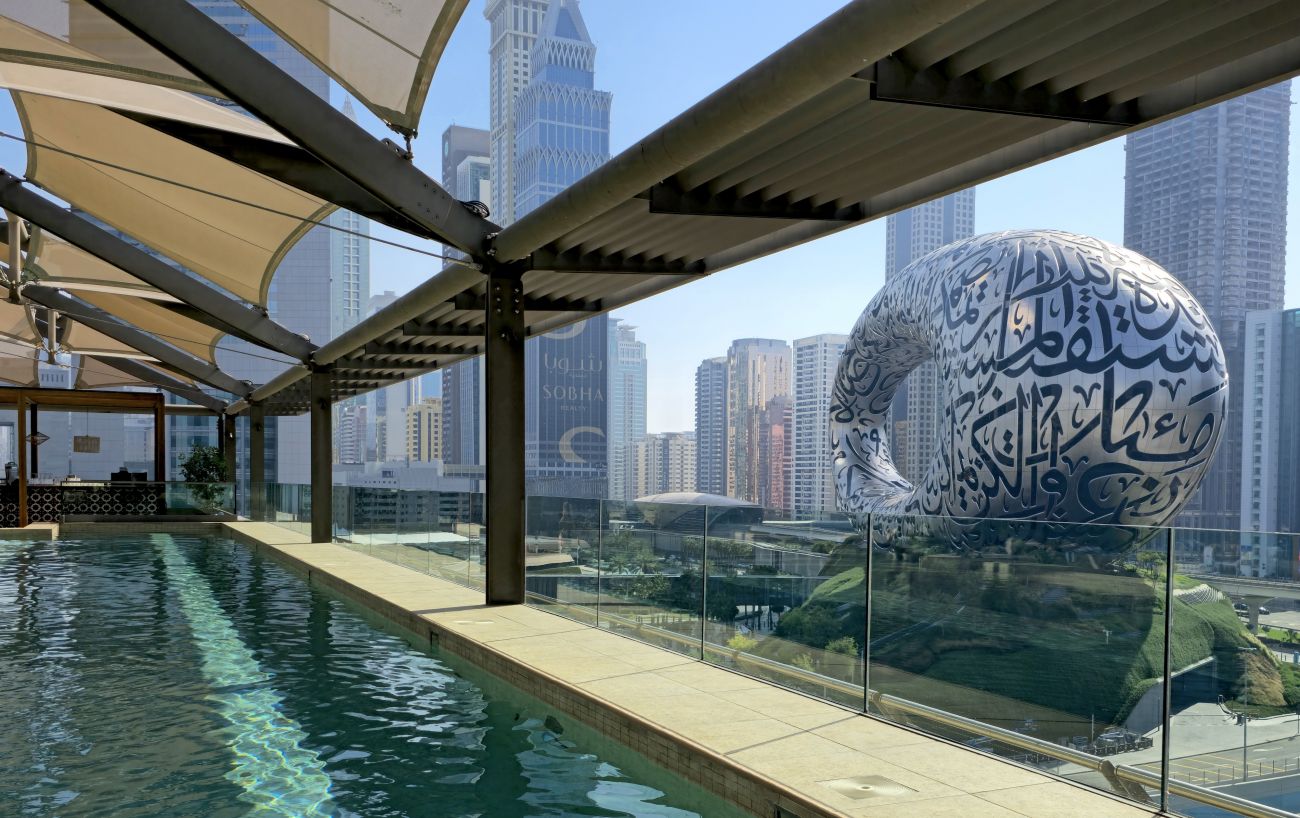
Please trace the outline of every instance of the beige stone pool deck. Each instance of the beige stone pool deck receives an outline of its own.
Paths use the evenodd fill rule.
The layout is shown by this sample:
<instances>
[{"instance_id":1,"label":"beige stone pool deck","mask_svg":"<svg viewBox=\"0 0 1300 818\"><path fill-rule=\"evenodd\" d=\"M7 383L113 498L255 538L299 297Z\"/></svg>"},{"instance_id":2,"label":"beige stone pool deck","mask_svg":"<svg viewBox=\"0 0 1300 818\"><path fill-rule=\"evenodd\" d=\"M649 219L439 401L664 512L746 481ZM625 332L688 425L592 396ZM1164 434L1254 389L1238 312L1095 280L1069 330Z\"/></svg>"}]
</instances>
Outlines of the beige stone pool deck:
<instances>
[{"instance_id":1,"label":"beige stone pool deck","mask_svg":"<svg viewBox=\"0 0 1300 818\"><path fill-rule=\"evenodd\" d=\"M225 523L225 528L240 540L308 574L310 580L346 596L500 678L643 755L664 768L758 816L863 816L959 816L963 818L1135 818L1159 813L1020 766L528 606L486 606L480 592L337 545L310 543L299 533L267 523ZM823 782L878 775L907 789L896 794L851 799Z\"/></svg>"}]
</instances>

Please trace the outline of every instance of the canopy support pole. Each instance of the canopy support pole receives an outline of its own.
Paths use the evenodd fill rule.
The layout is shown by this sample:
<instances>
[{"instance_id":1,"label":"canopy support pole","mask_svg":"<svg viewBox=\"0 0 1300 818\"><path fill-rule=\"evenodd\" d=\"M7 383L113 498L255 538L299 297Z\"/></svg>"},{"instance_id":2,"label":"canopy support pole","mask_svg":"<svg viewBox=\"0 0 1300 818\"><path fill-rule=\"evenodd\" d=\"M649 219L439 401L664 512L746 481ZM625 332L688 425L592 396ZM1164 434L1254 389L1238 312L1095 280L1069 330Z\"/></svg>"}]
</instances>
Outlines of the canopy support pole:
<instances>
[{"instance_id":1,"label":"canopy support pole","mask_svg":"<svg viewBox=\"0 0 1300 818\"><path fill-rule=\"evenodd\" d=\"M167 482L167 457L166 446L167 436L165 406L165 397L158 392L153 414L154 420L154 482Z\"/></svg>"},{"instance_id":2,"label":"canopy support pole","mask_svg":"<svg viewBox=\"0 0 1300 818\"><path fill-rule=\"evenodd\" d=\"M311 542L316 543L332 543L332 432L331 371L326 367L313 368L309 376L310 420Z\"/></svg>"},{"instance_id":3,"label":"canopy support pole","mask_svg":"<svg viewBox=\"0 0 1300 818\"><path fill-rule=\"evenodd\" d=\"M525 344L526 331L521 270L516 267L493 267L489 268L485 342L486 520L487 529L486 602L490 604L522 604L525 600Z\"/></svg>"},{"instance_id":4,"label":"canopy support pole","mask_svg":"<svg viewBox=\"0 0 1300 818\"><path fill-rule=\"evenodd\" d=\"M39 475L39 445L33 441L28 443L30 454L30 468L32 477ZM30 402L30 428L29 435L33 436L39 434L39 408L37 402Z\"/></svg>"},{"instance_id":5,"label":"canopy support pole","mask_svg":"<svg viewBox=\"0 0 1300 818\"><path fill-rule=\"evenodd\" d=\"M219 399L192 386L176 379L144 363L127 358L123 358L88 355L84 357L130 375L214 412L222 412L225 408L225 403Z\"/></svg>"},{"instance_id":6,"label":"canopy support pole","mask_svg":"<svg viewBox=\"0 0 1300 818\"><path fill-rule=\"evenodd\" d=\"M261 521L265 515L265 405L261 402L251 402L249 416L249 429L250 515L254 521Z\"/></svg>"},{"instance_id":7,"label":"canopy support pole","mask_svg":"<svg viewBox=\"0 0 1300 818\"><path fill-rule=\"evenodd\" d=\"M26 421L28 401L26 395L20 392L17 407L17 439L16 444L18 464L18 527L25 527L28 523L28 444L26 439L28 434Z\"/></svg>"},{"instance_id":8,"label":"canopy support pole","mask_svg":"<svg viewBox=\"0 0 1300 818\"><path fill-rule=\"evenodd\" d=\"M311 91L185 0L89 0L90 4L156 48L407 219L428 229L434 236L479 260L483 255L488 237L500 228L469 210L411 162L409 156L392 144L379 141Z\"/></svg>"},{"instance_id":9,"label":"canopy support pole","mask_svg":"<svg viewBox=\"0 0 1300 818\"><path fill-rule=\"evenodd\" d=\"M18 178L0 168L0 203L5 209L58 236L91 255L124 271L193 308L190 314L196 320L265 348L305 361L316 348L309 340L271 320L263 311L234 298L119 238L26 188Z\"/></svg>"}]
</instances>

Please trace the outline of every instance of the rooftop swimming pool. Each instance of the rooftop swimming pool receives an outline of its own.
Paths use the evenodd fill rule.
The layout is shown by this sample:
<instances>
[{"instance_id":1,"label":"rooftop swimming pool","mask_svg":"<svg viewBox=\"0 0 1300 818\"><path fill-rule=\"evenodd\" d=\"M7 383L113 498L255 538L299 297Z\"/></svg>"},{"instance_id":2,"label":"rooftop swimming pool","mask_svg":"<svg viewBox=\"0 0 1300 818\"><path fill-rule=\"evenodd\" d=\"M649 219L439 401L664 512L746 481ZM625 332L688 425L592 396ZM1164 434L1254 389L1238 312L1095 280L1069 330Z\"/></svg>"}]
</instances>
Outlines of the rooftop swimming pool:
<instances>
[{"instance_id":1,"label":"rooftop swimming pool","mask_svg":"<svg viewBox=\"0 0 1300 818\"><path fill-rule=\"evenodd\" d=\"M739 814L718 799L683 784L580 725L558 720L523 694L372 622L349 604L309 585L291 571L224 538L159 534L103 537L57 542L0 542L0 814L30 816L493 816L685 816Z\"/></svg>"}]
</instances>

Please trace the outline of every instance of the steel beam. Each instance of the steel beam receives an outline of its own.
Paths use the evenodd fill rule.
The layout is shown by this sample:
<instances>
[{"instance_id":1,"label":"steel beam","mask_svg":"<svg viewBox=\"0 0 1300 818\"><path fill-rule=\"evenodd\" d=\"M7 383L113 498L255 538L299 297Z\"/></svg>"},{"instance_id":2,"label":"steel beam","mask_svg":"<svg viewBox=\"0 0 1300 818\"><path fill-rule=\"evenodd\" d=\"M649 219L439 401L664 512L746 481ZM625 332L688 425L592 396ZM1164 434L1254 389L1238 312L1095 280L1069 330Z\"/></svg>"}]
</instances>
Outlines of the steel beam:
<instances>
[{"instance_id":1,"label":"steel beam","mask_svg":"<svg viewBox=\"0 0 1300 818\"><path fill-rule=\"evenodd\" d=\"M316 347L305 338L274 322L261 311L171 266L159 258L132 245L26 188L18 178L0 168L0 205L34 224L59 236L88 253L126 272L191 307L191 317L215 328L299 360L307 360Z\"/></svg>"},{"instance_id":2,"label":"steel beam","mask_svg":"<svg viewBox=\"0 0 1300 818\"><path fill-rule=\"evenodd\" d=\"M832 202L815 207L809 200L791 201L785 196L764 200L759 192L740 197L732 190L712 195L704 188L688 191L682 190L672 182L653 185L646 195L651 213L681 215L828 221L849 223L860 220L866 216L859 204L839 207Z\"/></svg>"},{"instance_id":3,"label":"steel beam","mask_svg":"<svg viewBox=\"0 0 1300 818\"><path fill-rule=\"evenodd\" d=\"M192 402L214 412L223 412L226 405L223 401L196 388L191 385L176 379L144 363L127 358L107 357L92 355L84 355L85 358L118 370Z\"/></svg>"},{"instance_id":4,"label":"steel beam","mask_svg":"<svg viewBox=\"0 0 1300 818\"><path fill-rule=\"evenodd\" d=\"M370 355L392 357L416 357L439 356L462 354L473 350L466 350L459 346L451 346L443 344L437 344L430 346L416 346L416 340L408 343L398 342L387 343L375 342L366 345L363 351L364 355Z\"/></svg>"},{"instance_id":5,"label":"steel beam","mask_svg":"<svg viewBox=\"0 0 1300 818\"><path fill-rule=\"evenodd\" d=\"M297 146L164 117L114 109L117 113L247 168L285 183L358 214L411 234L431 238L433 234L423 226L405 217L310 153Z\"/></svg>"},{"instance_id":6,"label":"steel beam","mask_svg":"<svg viewBox=\"0 0 1300 818\"><path fill-rule=\"evenodd\" d=\"M216 388L245 398L253 391L248 383L234 379L210 363L178 349L86 302L55 289L28 284L22 291L23 297L30 301L58 311L76 320L80 320L95 330L155 359L162 365L196 379Z\"/></svg>"},{"instance_id":7,"label":"steel beam","mask_svg":"<svg viewBox=\"0 0 1300 818\"><path fill-rule=\"evenodd\" d=\"M1027 89L1018 88L1008 81L987 82L975 73L949 77L941 64L918 70L896 55L879 60L854 76L872 82L871 96L873 100L1092 123L1119 125L1136 125L1142 122L1136 99L1113 106L1105 96L1085 100L1072 90L1053 94L1040 84Z\"/></svg>"},{"instance_id":8,"label":"steel beam","mask_svg":"<svg viewBox=\"0 0 1300 818\"><path fill-rule=\"evenodd\" d=\"M540 298L526 298L521 296L523 309L532 312L600 312L602 308L599 301L581 301L566 299ZM489 305L488 296L469 293L460 293L448 302L453 309L460 311L485 311Z\"/></svg>"},{"instance_id":9,"label":"steel beam","mask_svg":"<svg viewBox=\"0 0 1300 818\"><path fill-rule=\"evenodd\" d=\"M679 261L665 263L641 257L625 257L620 254L605 255L574 252L556 253L547 249L540 249L530 256L529 271L548 271L564 273L620 274L639 275L678 275L689 276L702 275L707 272L703 262L686 263Z\"/></svg>"},{"instance_id":10,"label":"steel beam","mask_svg":"<svg viewBox=\"0 0 1300 818\"><path fill-rule=\"evenodd\" d=\"M486 600L488 604L522 604L525 600L525 365L524 343L526 335L525 310L521 273L518 269L493 267L489 272L488 303L486 313L487 334L485 355L486 495L487 558L486 573Z\"/></svg>"},{"instance_id":11,"label":"steel beam","mask_svg":"<svg viewBox=\"0 0 1300 818\"><path fill-rule=\"evenodd\" d=\"M249 409L249 455L250 517L255 521L262 521L265 517L265 408L263 402L252 402Z\"/></svg>"},{"instance_id":12,"label":"steel beam","mask_svg":"<svg viewBox=\"0 0 1300 818\"><path fill-rule=\"evenodd\" d=\"M167 55L196 76L299 145L408 220L423 226L431 235L477 259L483 257L487 237L500 228L468 210L419 169L396 146L379 141L223 27L184 0L89 0L90 4Z\"/></svg>"},{"instance_id":13,"label":"steel beam","mask_svg":"<svg viewBox=\"0 0 1300 818\"><path fill-rule=\"evenodd\" d=\"M406 337L418 337L457 338L462 337L482 339L487 331L482 327L453 326L431 322L411 321L402 325L401 332Z\"/></svg>"},{"instance_id":14,"label":"steel beam","mask_svg":"<svg viewBox=\"0 0 1300 818\"><path fill-rule=\"evenodd\" d=\"M332 543L332 413L331 386L332 374L328 368L314 368L309 376L310 404L310 447L311 529L311 542L316 543Z\"/></svg>"}]
</instances>

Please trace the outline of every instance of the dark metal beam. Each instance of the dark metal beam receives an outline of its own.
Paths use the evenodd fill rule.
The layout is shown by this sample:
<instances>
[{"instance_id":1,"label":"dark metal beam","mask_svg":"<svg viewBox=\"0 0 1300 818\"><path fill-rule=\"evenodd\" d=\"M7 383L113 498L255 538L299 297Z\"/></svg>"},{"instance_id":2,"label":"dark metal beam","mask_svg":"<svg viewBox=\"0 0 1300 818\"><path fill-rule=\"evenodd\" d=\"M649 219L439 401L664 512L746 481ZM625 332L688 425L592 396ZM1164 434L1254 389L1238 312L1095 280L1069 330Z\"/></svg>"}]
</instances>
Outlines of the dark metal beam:
<instances>
[{"instance_id":1,"label":"dark metal beam","mask_svg":"<svg viewBox=\"0 0 1300 818\"><path fill-rule=\"evenodd\" d=\"M223 412L226 404L219 399L136 360L124 358L90 355L83 355L88 359L123 372L215 412Z\"/></svg>"},{"instance_id":2,"label":"dark metal beam","mask_svg":"<svg viewBox=\"0 0 1300 818\"><path fill-rule=\"evenodd\" d=\"M27 284L22 291L22 296L33 302L56 310L76 320L80 320L97 331L157 360L162 365L219 389L246 398L253 390L248 383L234 379L210 363L174 347L88 303L53 288Z\"/></svg>"},{"instance_id":3,"label":"dark metal beam","mask_svg":"<svg viewBox=\"0 0 1300 818\"><path fill-rule=\"evenodd\" d=\"M413 342L395 342L391 343L373 342L364 346L364 354L368 355L402 357L438 356L462 354L472 351L463 349L462 345L451 346L444 344L436 344L428 346L420 346Z\"/></svg>"},{"instance_id":4,"label":"dark metal beam","mask_svg":"<svg viewBox=\"0 0 1300 818\"><path fill-rule=\"evenodd\" d=\"M686 263L679 261L666 263L638 256L625 259L621 254L608 255L576 253L572 251L558 254L545 248L532 253L529 265L529 271L548 271L566 273L620 274L639 275L682 275L686 276L701 275L707 272L703 262Z\"/></svg>"},{"instance_id":5,"label":"dark metal beam","mask_svg":"<svg viewBox=\"0 0 1300 818\"><path fill-rule=\"evenodd\" d=\"M225 480L233 482L236 478L237 439L236 435L237 415L227 415L223 413L218 416L218 429L220 436L220 447L225 473Z\"/></svg>"},{"instance_id":6,"label":"dark metal beam","mask_svg":"<svg viewBox=\"0 0 1300 818\"><path fill-rule=\"evenodd\" d=\"M486 330L482 327L453 326L429 322L411 321L402 325L401 331L404 336L413 337L432 337L447 338L460 337L483 338Z\"/></svg>"},{"instance_id":7,"label":"dark metal beam","mask_svg":"<svg viewBox=\"0 0 1300 818\"><path fill-rule=\"evenodd\" d=\"M486 523L487 533L486 600L488 604L522 604L525 600L525 365L524 345L526 330L524 317L525 303L520 271L516 268L489 267L489 303L486 313L485 403L486 449Z\"/></svg>"},{"instance_id":8,"label":"dark metal beam","mask_svg":"<svg viewBox=\"0 0 1300 818\"><path fill-rule=\"evenodd\" d=\"M311 542L316 543L332 543L332 427L331 372L326 368L314 368L309 376L311 525Z\"/></svg>"},{"instance_id":9,"label":"dark metal beam","mask_svg":"<svg viewBox=\"0 0 1300 818\"><path fill-rule=\"evenodd\" d=\"M18 178L0 168L0 205L85 251L181 301L193 310L189 316L217 329L236 335L260 346L281 352L299 360L307 360L316 347L310 341L273 321L260 310L228 295L194 277L180 271L160 259L119 238L26 188Z\"/></svg>"},{"instance_id":10,"label":"dark metal beam","mask_svg":"<svg viewBox=\"0 0 1300 818\"><path fill-rule=\"evenodd\" d=\"M478 258L482 258L488 236L499 231L497 226L470 211L411 163L409 156L392 144L381 142L224 28L184 0L88 0L94 6L342 174L371 195L440 240Z\"/></svg>"},{"instance_id":11,"label":"dark metal beam","mask_svg":"<svg viewBox=\"0 0 1300 818\"><path fill-rule=\"evenodd\" d=\"M115 109L120 114L240 165L273 178L371 219L411 234L433 239L433 234L423 226L405 217L313 155L299 147L168 118Z\"/></svg>"},{"instance_id":12,"label":"dark metal beam","mask_svg":"<svg viewBox=\"0 0 1300 818\"><path fill-rule=\"evenodd\" d=\"M553 312L601 312L600 301L579 301L564 299L538 298L523 298L522 302L524 311ZM458 295L448 303L457 311L484 311L488 306L487 296L463 293Z\"/></svg>"},{"instance_id":13,"label":"dark metal beam","mask_svg":"<svg viewBox=\"0 0 1300 818\"><path fill-rule=\"evenodd\" d=\"M1106 97L1084 100L1071 90L1053 94L1041 84L1025 89L1018 88L1006 80L987 82L974 73L950 78L941 63L919 71L898 57L890 55L853 76L872 82L871 96L874 100L1101 124L1136 125L1142 122L1136 100L1113 106Z\"/></svg>"},{"instance_id":14,"label":"dark metal beam","mask_svg":"<svg viewBox=\"0 0 1300 818\"><path fill-rule=\"evenodd\" d=\"M436 368L436 361L439 356L432 355L424 356L417 354L406 354L399 356L391 356L402 360L377 360L368 357L363 359L341 359L334 364L337 369L345 373L351 372L356 373L424 371Z\"/></svg>"},{"instance_id":15,"label":"dark metal beam","mask_svg":"<svg viewBox=\"0 0 1300 818\"><path fill-rule=\"evenodd\" d=\"M711 194L703 188L691 191L682 190L669 182L652 186L645 196L649 201L649 211L653 213L681 215L779 219L804 221L811 220L842 222L855 222L866 216L859 204L837 207L833 202L817 206L812 205L809 200L791 201L785 196L764 200L760 192L740 197L732 190Z\"/></svg>"}]
</instances>

